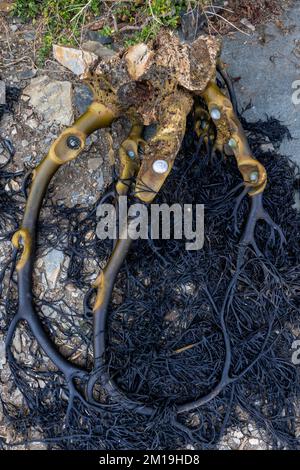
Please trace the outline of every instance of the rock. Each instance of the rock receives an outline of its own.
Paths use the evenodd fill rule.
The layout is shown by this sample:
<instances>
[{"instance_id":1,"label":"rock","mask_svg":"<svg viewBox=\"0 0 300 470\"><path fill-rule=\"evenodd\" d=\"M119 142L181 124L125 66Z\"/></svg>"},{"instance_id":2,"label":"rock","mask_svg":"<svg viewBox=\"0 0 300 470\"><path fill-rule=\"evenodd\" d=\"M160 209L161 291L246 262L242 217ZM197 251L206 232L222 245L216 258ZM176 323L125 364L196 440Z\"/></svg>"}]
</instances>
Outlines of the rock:
<instances>
[{"instance_id":1,"label":"rock","mask_svg":"<svg viewBox=\"0 0 300 470\"><path fill-rule=\"evenodd\" d=\"M74 103L79 113L79 114L83 114L91 103L92 103L93 99L93 93L90 88L86 85L76 85L74 89Z\"/></svg>"},{"instance_id":2,"label":"rock","mask_svg":"<svg viewBox=\"0 0 300 470\"><path fill-rule=\"evenodd\" d=\"M14 336L13 342L12 344L17 354L21 354L22 350L22 343L21 334L19 329L17 329Z\"/></svg>"},{"instance_id":3,"label":"rock","mask_svg":"<svg viewBox=\"0 0 300 470\"><path fill-rule=\"evenodd\" d=\"M43 260L42 258L38 258L35 263L36 268L40 269L41 267L42 269L43 264Z\"/></svg>"},{"instance_id":4,"label":"rock","mask_svg":"<svg viewBox=\"0 0 300 470\"><path fill-rule=\"evenodd\" d=\"M240 440L243 439L244 435L240 430L236 430L238 431L235 431L233 435L235 436L233 437Z\"/></svg>"},{"instance_id":5,"label":"rock","mask_svg":"<svg viewBox=\"0 0 300 470\"><path fill-rule=\"evenodd\" d=\"M3 369L3 367L6 363L6 359L5 344L2 337L2 339L0 341L0 369Z\"/></svg>"},{"instance_id":6,"label":"rock","mask_svg":"<svg viewBox=\"0 0 300 470\"><path fill-rule=\"evenodd\" d=\"M194 445L189 444L186 446L186 450L192 450L193 451L197 449L193 446Z\"/></svg>"},{"instance_id":7,"label":"rock","mask_svg":"<svg viewBox=\"0 0 300 470\"><path fill-rule=\"evenodd\" d=\"M68 126L72 123L74 119L72 105L72 86L70 82L66 81L52 81L46 76L41 76L32 79L30 85L25 88L23 94L29 96L31 106L36 109L37 112L46 123L51 124L56 123Z\"/></svg>"},{"instance_id":8,"label":"rock","mask_svg":"<svg viewBox=\"0 0 300 470\"><path fill-rule=\"evenodd\" d=\"M103 163L103 159L101 158L92 158L88 160L88 169L92 171L94 171L99 170L99 169Z\"/></svg>"},{"instance_id":9,"label":"rock","mask_svg":"<svg viewBox=\"0 0 300 470\"><path fill-rule=\"evenodd\" d=\"M16 32L18 30L19 26L20 25L14 24L12 24L9 26L11 31L14 32Z\"/></svg>"},{"instance_id":10,"label":"rock","mask_svg":"<svg viewBox=\"0 0 300 470\"><path fill-rule=\"evenodd\" d=\"M259 440L255 438L250 438L249 440L249 444L254 447L259 445Z\"/></svg>"},{"instance_id":11,"label":"rock","mask_svg":"<svg viewBox=\"0 0 300 470\"><path fill-rule=\"evenodd\" d=\"M80 76L84 74L84 72L97 62L98 58L96 54L90 52L77 49L69 47L54 45L53 48L53 54L55 59L62 65L71 71L76 75Z\"/></svg>"},{"instance_id":12,"label":"rock","mask_svg":"<svg viewBox=\"0 0 300 470\"><path fill-rule=\"evenodd\" d=\"M99 33L100 32L94 31L90 31L90 30L86 32L85 39L91 41L95 41L103 45L107 45L112 43L112 37L108 36L104 36Z\"/></svg>"},{"instance_id":13,"label":"rock","mask_svg":"<svg viewBox=\"0 0 300 470\"><path fill-rule=\"evenodd\" d=\"M45 317L53 319L56 317L57 317L57 313L52 308L47 305L42 305L41 310Z\"/></svg>"},{"instance_id":14,"label":"rock","mask_svg":"<svg viewBox=\"0 0 300 470\"><path fill-rule=\"evenodd\" d=\"M29 69L22 71L18 73L18 78L21 80L27 80L35 77L37 73L37 70L35 69Z\"/></svg>"},{"instance_id":15,"label":"rock","mask_svg":"<svg viewBox=\"0 0 300 470\"><path fill-rule=\"evenodd\" d=\"M104 187L105 182L104 181L104 176L102 171L100 171L100 175L97 179L97 187L100 192Z\"/></svg>"},{"instance_id":16,"label":"rock","mask_svg":"<svg viewBox=\"0 0 300 470\"><path fill-rule=\"evenodd\" d=\"M239 449L241 443L240 439L233 437L231 439L231 436L228 440L228 444L232 450L236 450Z\"/></svg>"},{"instance_id":17,"label":"rock","mask_svg":"<svg viewBox=\"0 0 300 470\"><path fill-rule=\"evenodd\" d=\"M207 17L205 14L201 13L200 8L194 8L182 15L181 20L181 29L180 33L183 37L184 40L191 41L195 39L201 32L207 23Z\"/></svg>"},{"instance_id":18,"label":"rock","mask_svg":"<svg viewBox=\"0 0 300 470\"><path fill-rule=\"evenodd\" d=\"M108 48L100 44L99 42L95 41L87 41L81 45L84 52L85 51L92 53L96 55L102 59L108 59L114 56L115 56L115 52Z\"/></svg>"},{"instance_id":19,"label":"rock","mask_svg":"<svg viewBox=\"0 0 300 470\"><path fill-rule=\"evenodd\" d=\"M28 118L31 116L32 116L33 112L34 111L30 108L26 109L24 111L25 116Z\"/></svg>"},{"instance_id":20,"label":"rock","mask_svg":"<svg viewBox=\"0 0 300 470\"><path fill-rule=\"evenodd\" d=\"M10 181L10 185L12 189L12 190L16 192L19 191L20 187L19 183L17 181L13 180Z\"/></svg>"},{"instance_id":21,"label":"rock","mask_svg":"<svg viewBox=\"0 0 300 470\"><path fill-rule=\"evenodd\" d=\"M24 399L22 394L20 390L17 388L15 388L15 389L10 396L10 402L12 403L19 408L21 408L24 403Z\"/></svg>"},{"instance_id":22,"label":"rock","mask_svg":"<svg viewBox=\"0 0 300 470\"><path fill-rule=\"evenodd\" d=\"M242 18L240 21L240 23L247 27L249 29L253 32L256 30L255 26L246 18Z\"/></svg>"},{"instance_id":23,"label":"rock","mask_svg":"<svg viewBox=\"0 0 300 470\"><path fill-rule=\"evenodd\" d=\"M243 116L250 122L264 121L267 116L274 116L288 127L293 139L289 140L285 139L280 145L280 154L289 155L298 165L300 161L300 134L299 117L300 105L294 105L292 97L294 91L291 85L299 78L299 60L291 55L300 37L300 15L299 2L294 2L290 9L286 11L282 19L285 28L290 28L289 34L282 34L282 29L272 22L267 22L263 29L259 29L249 41L242 33L235 33L233 38L228 35L223 36L223 46L222 61L228 64L227 72L232 77L240 78L233 84L238 98L240 110L246 108L251 100L252 106ZM253 67L251 57L255 57L255 71Z\"/></svg>"},{"instance_id":24,"label":"rock","mask_svg":"<svg viewBox=\"0 0 300 470\"><path fill-rule=\"evenodd\" d=\"M3 165L7 163L9 159L9 157L4 151L4 149L2 145L0 143L0 165Z\"/></svg>"},{"instance_id":25,"label":"rock","mask_svg":"<svg viewBox=\"0 0 300 470\"><path fill-rule=\"evenodd\" d=\"M6 103L6 89L5 82L1 80L0 81L0 105L5 105Z\"/></svg>"},{"instance_id":26,"label":"rock","mask_svg":"<svg viewBox=\"0 0 300 470\"><path fill-rule=\"evenodd\" d=\"M30 42L35 40L36 36L36 32L34 31L27 31L23 34L23 39L24 37L25 41Z\"/></svg>"},{"instance_id":27,"label":"rock","mask_svg":"<svg viewBox=\"0 0 300 470\"><path fill-rule=\"evenodd\" d=\"M32 118L33 119L28 119L26 122L27 125L32 129L36 129L38 126L38 122L36 120Z\"/></svg>"},{"instance_id":28,"label":"rock","mask_svg":"<svg viewBox=\"0 0 300 470\"><path fill-rule=\"evenodd\" d=\"M56 284L61 268L64 258L64 256L62 252L55 249L53 249L44 257L44 261L46 280L49 286L49 287L54 288Z\"/></svg>"},{"instance_id":29,"label":"rock","mask_svg":"<svg viewBox=\"0 0 300 470\"><path fill-rule=\"evenodd\" d=\"M271 143L267 143L261 144L261 146L260 147L263 152L274 152L275 150L274 145L270 142Z\"/></svg>"}]
</instances>

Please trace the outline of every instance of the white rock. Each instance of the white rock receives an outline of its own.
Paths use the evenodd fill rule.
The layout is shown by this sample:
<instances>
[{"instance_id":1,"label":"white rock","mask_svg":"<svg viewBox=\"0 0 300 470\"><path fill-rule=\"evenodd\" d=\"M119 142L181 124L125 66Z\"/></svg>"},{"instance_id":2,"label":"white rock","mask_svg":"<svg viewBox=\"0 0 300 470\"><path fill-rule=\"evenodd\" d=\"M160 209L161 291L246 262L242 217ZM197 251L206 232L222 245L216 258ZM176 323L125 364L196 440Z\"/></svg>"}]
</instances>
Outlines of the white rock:
<instances>
[{"instance_id":1,"label":"white rock","mask_svg":"<svg viewBox=\"0 0 300 470\"><path fill-rule=\"evenodd\" d=\"M269 143L265 143L260 146L262 151L265 152L274 152L275 150L275 149L272 143L271 142Z\"/></svg>"},{"instance_id":2,"label":"white rock","mask_svg":"<svg viewBox=\"0 0 300 470\"><path fill-rule=\"evenodd\" d=\"M258 446L259 444L259 440L255 438L250 438L249 440L249 444L252 446Z\"/></svg>"},{"instance_id":3,"label":"white rock","mask_svg":"<svg viewBox=\"0 0 300 470\"><path fill-rule=\"evenodd\" d=\"M16 32L18 30L19 26L20 25L13 24L9 26L11 27L10 28L12 32Z\"/></svg>"},{"instance_id":4,"label":"white rock","mask_svg":"<svg viewBox=\"0 0 300 470\"><path fill-rule=\"evenodd\" d=\"M0 80L0 105L5 105L6 101L6 87L4 81Z\"/></svg>"},{"instance_id":5,"label":"white rock","mask_svg":"<svg viewBox=\"0 0 300 470\"><path fill-rule=\"evenodd\" d=\"M55 122L64 125L68 125L72 124L74 118L72 104L72 86L70 82L64 81L51 80L46 76L41 76L32 79L29 86L26 87L23 94L30 97L30 103L43 120L43 123L50 125ZM31 119L27 121L27 124L33 120Z\"/></svg>"},{"instance_id":6,"label":"white rock","mask_svg":"<svg viewBox=\"0 0 300 470\"><path fill-rule=\"evenodd\" d=\"M56 284L61 268L64 258L64 256L62 252L55 249L50 250L44 259L45 273L47 282L50 288L54 288Z\"/></svg>"},{"instance_id":7,"label":"white rock","mask_svg":"<svg viewBox=\"0 0 300 470\"><path fill-rule=\"evenodd\" d=\"M21 334L20 330L17 329L14 336L13 343L12 343L14 348L16 352L16 353L21 354L22 350L22 341Z\"/></svg>"},{"instance_id":8,"label":"white rock","mask_svg":"<svg viewBox=\"0 0 300 470\"><path fill-rule=\"evenodd\" d=\"M36 129L38 126L38 122L36 120L32 118L33 119L28 119L26 122L27 125L32 129Z\"/></svg>"},{"instance_id":9,"label":"white rock","mask_svg":"<svg viewBox=\"0 0 300 470\"><path fill-rule=\"evenodd\" d=\"M1 145L0 148L0 165L3 165L8 162L8 158L10 158L5 154L1 152Z\"/></svg>"},{"instance_id":10,"label":"white rock","mask_svg":"<svg viewBox=\"0 0 300 470\"><path fill-rule=\"evenodd\" d=\"M244 435L240 430L238 430L233 433L233 434L235 438L240 440L241 439L245 436Z\"/></svg>"},{"instance_id":11,"label":"white rock","mask_svg":"<svg viewBox=\"0 0 300 470\"><path fill-rule=\"evenodd\" d=\"M97 55L91 52L81 50L70 47L67 47L55 45L53 47L53 54L55 59L62 65L71 71L77 76L81 76L90 68L92 64L96 63L97 59L98 59Z\"/></svg>"},{"instance_id":12,"label":"white rock","mask_svg":"<svg viewBox=\"0 0 300 470\"><path fill-rule=\"evenodd\" d=\"M5 348L5 344L2 338L0 341L0 369L3 369L3 367L6 363L6 357Z\"/></svg>"},{"instance_id":13,"label":"white rock","mask_svg":"<svg viewBox=\"0 0 300 470\"><path fill-rule=\"evenodd\" d=\"M11 189L16 192L19 191L20 187L19 183L17 181L13 180L11 180L10 183Z\"/></svg>"},{"instance_id":14,"label":"white rock","mask_svg":"<svg viewBox=\"0 0 300 470\"><path fill-rule=\"evenodd\" d=\"M100 175L97 179L97 187L100 192L104 187L104 176L102 170L100 171Z\"/></svg>"},{"instance_id":15,"label":"white rock","mask_svg":"<svg viewBox=\"0 0 300 470\"><path fill-rule=\"evenodd\" d=\"M246 18L244 18L240 20L241 24L242 24L252 31L254 32L256 29L254 25Z\"/></svg>"}]
</instances>

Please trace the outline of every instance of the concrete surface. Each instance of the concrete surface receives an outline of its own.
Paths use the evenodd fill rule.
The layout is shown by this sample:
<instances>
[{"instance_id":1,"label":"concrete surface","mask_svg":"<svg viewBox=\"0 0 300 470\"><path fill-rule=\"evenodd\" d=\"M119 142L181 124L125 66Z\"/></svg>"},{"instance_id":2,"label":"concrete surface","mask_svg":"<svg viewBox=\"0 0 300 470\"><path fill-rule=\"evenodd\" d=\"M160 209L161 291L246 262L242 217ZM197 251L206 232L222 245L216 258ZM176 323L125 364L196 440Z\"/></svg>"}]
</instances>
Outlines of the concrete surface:
<instances>
[{"instance_id":1,"label":"concrete surface","mask_svg":"<svg viewBox=\"0 0 300 470\"><path fill-rule=\"evenodd\" d=\"M256 32L248 36L236 32L232 37L224 37L223 50L223 61L229 64L228 72L234 78L241 78L234 84L240 106L245 107L251 100L253 107L245 113L245 117L251 122L265 117L266 114L280 119L289 129L294 139L290 141L284 141L281 146L281 152L292 157L300 165L300 81L298 85L298 104L293 104L292 97L294 92L293 83L300 79L300 1L296 0L295 5L281 17L280 23L267 25L257 28Z\"/></svg>"}]
</instances>

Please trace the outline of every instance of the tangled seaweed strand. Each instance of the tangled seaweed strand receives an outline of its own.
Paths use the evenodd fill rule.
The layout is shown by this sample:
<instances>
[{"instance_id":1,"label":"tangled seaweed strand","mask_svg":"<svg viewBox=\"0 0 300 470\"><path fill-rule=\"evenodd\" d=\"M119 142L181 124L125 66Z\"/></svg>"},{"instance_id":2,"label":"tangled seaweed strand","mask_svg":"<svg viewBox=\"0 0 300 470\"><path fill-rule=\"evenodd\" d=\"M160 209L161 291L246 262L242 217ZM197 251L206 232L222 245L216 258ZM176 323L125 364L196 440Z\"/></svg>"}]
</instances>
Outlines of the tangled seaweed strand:
<instances>
[{"instance_id":1,"label":"tangled seaweed strand","mask_svg":"<svg viewBox=\"0 0 300 470\"><path fill-rule=\"evenodd\" d=\"M107 368L116 385L130 400L145 404L153 413L145 416L109 398L99 379L94 390L94 402L88 403L85 398L86 380L75 379L77 394L72 397L61 373L53 368L37 346L32 346L30 364L23 364L8 348L8 358L15 385L21 390L26 402L24 410L2 400L3 412L7 421L21 437L15 445L33 442L32 428L43 434L35 439L53 449L166 449L183 448L191 444L200 449L214 449L228 429L243 426L250 420L261 432L268 447L299 449L297 422L297 403L299 399L299 372L292 362L292 344L299 326L300 218L294 207L295 169L286 158L273 152L261 153L260 144L267 137L283 138L287 133L280 123L272 119L258 125L244 123L254 154L266 166L269 182L264 197L264 209L285 235L285 241L263 220L256 223L254 236L258 252L250 245L240 244L250 212L249 199L243 198L237 206L242 189L241 178L233 158L213 153L203 145L200 149L195 139L191 116L183 145L172 172L155 202L205 204L205 243L202 251L185 251L185 240L142 240L135 242L117 279L107 327ZM47 214L40 224L39 247L61 249L69 260L65 282L71 282L85 293L89 295L90 275L85 267L88 260L96 260L103 267L112 249L111 242L103 242L86 236L96 229L96 206L67 208L49 197L46 203ZM36 299L37 311L47 333L62 351L61 341L74 347L68 358L81 351L79 366L91 370L92 324L88 314L90 296L86 294L86 309L77 310L63 300ZM6 290L4 328L6 332L15 312L16 298L14 276L6 269L10 289ZM3 227L13 213L13 227L21 214L13 210L9 199L2 206ZM45 314L45 307L55 312L54 318ZM4 239L11 235L11 230L4 230ZM29 337L34 345L34 335L28 330ZM0 180L8 181L5 172ZM67 328L61 328L62 319Z\"/></svg>"}]
</instances>

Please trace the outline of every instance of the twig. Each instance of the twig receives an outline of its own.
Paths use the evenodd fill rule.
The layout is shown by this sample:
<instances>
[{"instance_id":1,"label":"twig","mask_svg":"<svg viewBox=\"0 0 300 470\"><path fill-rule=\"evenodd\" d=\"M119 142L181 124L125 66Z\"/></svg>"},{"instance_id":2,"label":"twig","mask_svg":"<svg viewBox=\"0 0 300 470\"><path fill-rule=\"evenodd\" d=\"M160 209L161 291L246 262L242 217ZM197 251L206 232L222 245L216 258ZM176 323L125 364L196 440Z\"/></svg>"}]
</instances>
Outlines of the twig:
<instances>
[{"instance_id":1,"label":"twig","mask_svg":"<svg viewBox=\"0 0 300 470\"><path fill-rule=\"evenodd\" d=\"M210 12L211 11L206 11L205 13L206 15L215 16L221 19L227 23L235 29L243 34L247 36L249 36L251 35L247 33L239 28L231 22L222 16L216 13Z\"/></svg>"},{"instance_id":2,"label":"twig","mask_svg":"<svg viewBox=\"0 0 300 470\"><path fill-rule=\"evenodd\" d=\"M29 60L33 65L35 65L31 57L27 56L24 56L20 58L6 64L2 64L2 67L5 68L6 68L19 63L25 61Z\"/></svg>"},{"instance_id":3,"label":"twig","mask_svg":"<svg viewBox=\"0 0 300 470\"><path fill-rule=\"evenodd\" d=\"M71 20L71 22L75 21L77 18L81 16L81 14L83 14L91 4L92 0L89 0L87 4L83 6L80 10Z\"/></svg>"},{"instance_id":4,"label":"twig","mask_svg":"<svg viewBox=\"0 0 300 470\"><path fill-rule=\"evenodd\" d=\"M157 17L154 13L152 7L151 0L148 0L148 4L150 11L151 14L154 21L155 21L161 25L163 25L163 24L159 18L157 18Z\"/></svg>"}]
</instances>

